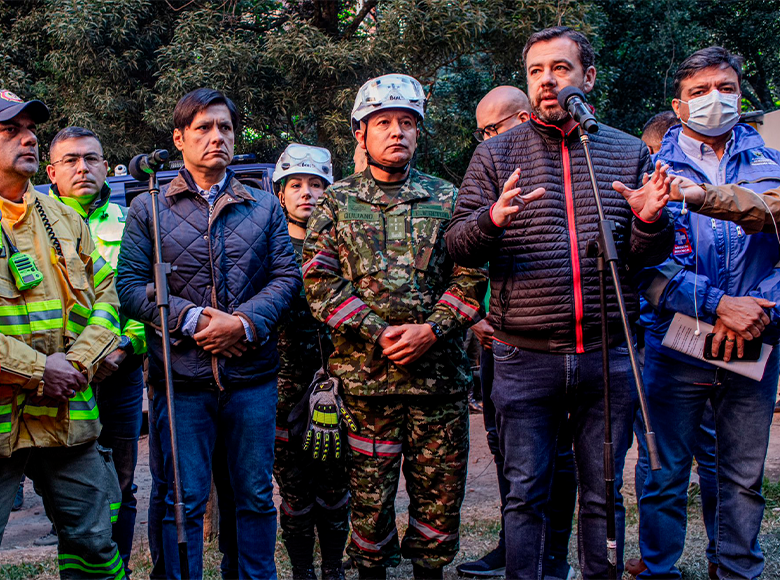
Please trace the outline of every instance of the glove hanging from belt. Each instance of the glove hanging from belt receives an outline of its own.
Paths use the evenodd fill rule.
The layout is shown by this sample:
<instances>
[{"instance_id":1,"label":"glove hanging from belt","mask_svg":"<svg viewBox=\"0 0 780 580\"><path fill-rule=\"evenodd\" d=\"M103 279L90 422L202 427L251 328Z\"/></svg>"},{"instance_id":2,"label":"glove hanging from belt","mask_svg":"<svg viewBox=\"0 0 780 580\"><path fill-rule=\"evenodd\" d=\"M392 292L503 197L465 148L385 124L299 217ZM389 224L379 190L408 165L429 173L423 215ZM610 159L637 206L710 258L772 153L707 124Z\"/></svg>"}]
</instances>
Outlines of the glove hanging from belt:
<instances>
[{"instance_id":1,"label":"glove hanging from belt","mask_svg":"<svg viewBox=\"0 0 780 580\"><path fill-rule=\"evenodd\" d=\"M351 431L357 432L357 427L353 418L339 395L339 381L335 377L331 377L324 369L320 369L315 375L312 382L303 398L290 413L288 417L288 423L293 436L303 436L302 430L306 427L306 432L303 447L304 451L312 447L312 454L315 459L320 458L325 461L332 449L331 456L337 459L341 457L341 445L340 428L343 421ZM308 420L304 423L301 419L305 416L303 411L308 411Z\"/></svg>"}]
</instances>

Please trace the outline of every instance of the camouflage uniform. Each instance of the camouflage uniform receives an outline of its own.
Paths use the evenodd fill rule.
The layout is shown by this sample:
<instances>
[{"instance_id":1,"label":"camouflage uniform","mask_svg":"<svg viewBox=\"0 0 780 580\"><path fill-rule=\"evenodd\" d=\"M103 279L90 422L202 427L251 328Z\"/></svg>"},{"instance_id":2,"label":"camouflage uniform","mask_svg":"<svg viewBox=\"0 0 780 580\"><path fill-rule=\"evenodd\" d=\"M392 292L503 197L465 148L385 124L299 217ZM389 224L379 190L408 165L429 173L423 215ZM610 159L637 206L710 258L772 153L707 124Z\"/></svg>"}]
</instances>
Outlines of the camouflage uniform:
<instances>
[{"instance_id":1,"label":"camouflage uniform","mask_svg":"<svg viewBox=\"0 0 780 580\"><path fill-rule=\"evenodd\" d=\"M289 436L287 420L289 413L302 398L323 360L320 350L320 335L326 358L332 349L327 327L313 319L302 289L301 295L294 300L286 323L280 327L278 346L281 362L278 381L279 397L277 409L274 473L282 498L280 518L283 539L289 550L296 549L289 543L296 538L306 538L309 558L313 549L315 524L319 533L321 548L329 541L342 538L340 546L336 547L340 563L348 530L349 495L345 460L329 459L325 462L312 459L311 452L302 450L302 439ZM300 263L301 257L296 249L296 257Z\"/></svg>"},{"instance_id":2,"label":"camouflage uniform","mask_svg":"<svg viewBox=\"0 0 780 580\"><path fill-rule=\"evenodd\" d=\"M448 255L443 235L453 209L457 191L451 184L413 170L396 196L385 195L367 170L332 185L318 201L317 208L310 219L304 251L304 284L313 315L332 327L335 350L329 361L329 371L341 380L345 401L360 428L357 434L349 433L352 537L346 551L360 567L397 566L401 553L422 567L438 568L453 560L459 545L459 511L464 496L468 449L468 421L466 394L470 382L469 365L462 347L465 328L480 319L486 280L483 271L456 266ZM387 326L428 321L435 322L446 335L410 366L395 365L382 355L377 339ZM394 501L398 485L402 453L410 503L408 528L400 551L395 522Z\"/></svg>"}]
</instances>

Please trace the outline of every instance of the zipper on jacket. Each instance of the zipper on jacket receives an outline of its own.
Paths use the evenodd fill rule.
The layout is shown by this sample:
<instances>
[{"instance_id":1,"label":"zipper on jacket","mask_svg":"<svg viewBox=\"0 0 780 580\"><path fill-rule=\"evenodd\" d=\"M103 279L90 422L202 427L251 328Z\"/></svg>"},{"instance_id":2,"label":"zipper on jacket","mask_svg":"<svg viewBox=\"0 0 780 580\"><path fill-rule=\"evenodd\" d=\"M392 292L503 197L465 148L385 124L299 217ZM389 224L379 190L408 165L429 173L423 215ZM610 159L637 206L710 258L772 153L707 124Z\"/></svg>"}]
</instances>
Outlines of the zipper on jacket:
<instances>
[{"instance_id":1,"label":"zipper on jacket","mask_svg":"<svg viewBox=\"0 0 780 580\"><path fill-rule=\"evenodd\" d=\"M218 309L216 298L216 283L214 269L214 261L211 242L211 232L212 218L215 206L219 198L216 198L213 204L208 204L207 244L208 248L210 273L212 282L211 291L211 302L213 308ZM212 369L212 373L220 391L224 391L224 388L219 377L219 365L216 355L211 355Z\"/></svg>"},{"instance_id":2,"label":"zipper on jacket","mask_svg":"<svg viewBox=\"0 0 780 580\"><path fill-rule=\"evenodd\" d=\"M561 144L562 150L562 159L567 220L569 236L573 281L573 291L575 315L575 339L576 353L580 354L585 352L584 346L583 327L584 308L581 279L581 271L578 250L578 242L576 228L574 201L571 177L570 157L564 134Z\"/></svg>"}]
</instances>

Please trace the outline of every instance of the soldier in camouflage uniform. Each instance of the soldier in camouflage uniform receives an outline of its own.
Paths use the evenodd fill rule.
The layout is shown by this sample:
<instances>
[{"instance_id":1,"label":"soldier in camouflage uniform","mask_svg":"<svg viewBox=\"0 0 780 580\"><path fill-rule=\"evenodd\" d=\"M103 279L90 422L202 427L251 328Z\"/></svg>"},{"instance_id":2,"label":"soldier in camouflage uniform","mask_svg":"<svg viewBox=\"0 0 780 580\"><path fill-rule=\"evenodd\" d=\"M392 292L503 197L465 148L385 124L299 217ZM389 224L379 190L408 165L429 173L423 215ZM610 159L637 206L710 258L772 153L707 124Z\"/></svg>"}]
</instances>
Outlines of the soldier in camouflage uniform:
<instances>
[{"instance_id":1,"label":"soldier in camouflage uniform","mask_svg":"<svg viewBox=\"0 0 780 580\"><path fill-rule=\"evenodd\" d=\"M332 457L326 461L314 459L311 453L302 449L303 439L291 435L287 418L291 411L303 398L316 372L323 364L332 349L327 326L313 319L303 291L294 301L286 322L280 326L278 347L281 363L278 382L279 396L277 411L274 472L282 499L280 514L283 541L290 557L294 579L317 579L312 565L316 525L322 554L322 580L344 579L341 562L349 531L348 521L349 497L345 460ZM273 176L273 182L288 221L288 231L300 264L307 221L324 189L333 181L330 153L325 149L291 143L278 160Z\"/></svg>"},{"instance_id":2,"label":"soldier in camouflage uniform","mask_svg":"<svg viewBox=\"0 0 780 580\"><path fill-rule=\"evenodd\" d=\"M465 328L482 318L481 301L487 285L483 271L455 266L447 252L443 236L455 202L456 190L452 184L409 168L424 112L424 96L421 85L409 76L392 74L369 81L360 89L352 115L354 135L367 154L369 168L327 188L309 222L304 250L304 284L313 315L333 328L334 351L329 360L329 372L341 381L344 400L358 427L358 433L349 433L352 534L347 549L362 578L386 578L386 568L398 565L401 555L412 560L415 578L442 578L442 568L453 559L459 548L459 513L465 490L469 428L466 393L471 380L469 364L462 347ZM393 503L398 485L402 458L410 503L408 526L400 548Z\"/></svg>"}]
</instances>

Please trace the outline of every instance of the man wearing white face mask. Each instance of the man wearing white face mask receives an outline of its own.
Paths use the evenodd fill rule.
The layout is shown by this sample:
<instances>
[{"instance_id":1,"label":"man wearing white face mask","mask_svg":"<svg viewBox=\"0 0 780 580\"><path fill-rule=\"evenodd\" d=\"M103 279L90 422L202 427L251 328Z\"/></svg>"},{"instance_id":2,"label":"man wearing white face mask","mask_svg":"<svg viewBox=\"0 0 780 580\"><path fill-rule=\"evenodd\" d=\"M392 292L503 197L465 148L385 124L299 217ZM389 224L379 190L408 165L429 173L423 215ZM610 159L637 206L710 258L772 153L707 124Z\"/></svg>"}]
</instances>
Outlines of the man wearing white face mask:
<instances>
[{"instance_id":1,"label":"man wearing white face mask","mask_svg":"<svg viewBox=\"0 0 780 580\"><path fill-rule=\"evenodd\" d=\"M780 253L774 232L748 235L736 224L689 212L679 203L670 203L668 207L675 219L675 248L667 262L641 272L643 295L651 314L645 319L646 355L644 373L652 422L656 432L662 469L648 474L640 501L640 545L642 556L638 578L681 577L675 565L684 548L688 479L694 453L699 464L705 524L710 541L707 551L710 578L756 578L762 573L764 560L757 539L764 508L761 485L779 371L780 284L775 269ZM759 193L780 184L780 152L766 147L758 132L739 122L742 59L717 46L701 50L686 58L675 75L673 109L683 125L670 128L655 159L669 165L672 174L685 176L699 183L723 184L738 183ZM754 381L662 346L662 341L676 312L714 324L713 352L725 342L726 359L737 360L747 340L758 340L775 346L761 381Z\"/></svg>"}]
</instances>

